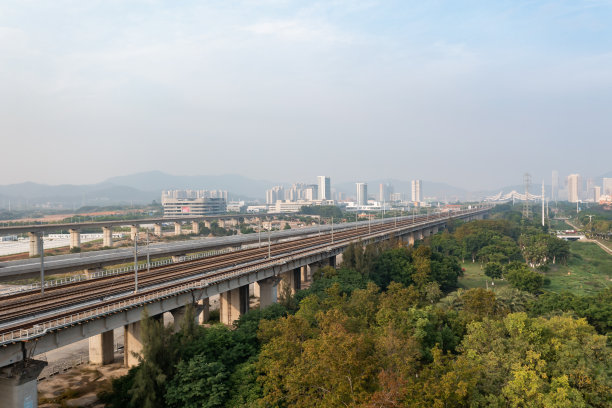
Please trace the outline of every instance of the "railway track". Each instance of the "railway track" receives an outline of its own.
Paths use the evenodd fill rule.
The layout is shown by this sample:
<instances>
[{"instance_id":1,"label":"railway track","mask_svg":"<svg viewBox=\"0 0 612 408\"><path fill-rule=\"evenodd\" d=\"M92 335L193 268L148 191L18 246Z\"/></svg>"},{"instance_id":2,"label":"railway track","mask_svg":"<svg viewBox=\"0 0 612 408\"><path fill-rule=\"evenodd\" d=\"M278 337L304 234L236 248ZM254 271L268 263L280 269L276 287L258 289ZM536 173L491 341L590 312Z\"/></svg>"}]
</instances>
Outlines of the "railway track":
<instances>
[{"instance_id":1,"label":"railway track","mask_svg":"<svg viewBox=\"0 0 612 408\"><path fill-rule=\"evenodd\" d=\"M326 233L319 236L311 237L274 244L260 248L253 248L151 269L150 271L139 271L139 294L129 293L134 287L134 273L104 277L86 281L76 282L61 286L47 289L44 294L27 292L18 293L0 299L0 334L29 327L94 307L102 307L121 300L143 295L164 287L176 286L178 280L182 284L201 280L203 275L208 279L227 273L227 268L235 267L239 269L248 263L252 265L269 263L268 250L272 258L292 254L297 254L327 246L331 243L331 233ZM334 243L346 242L370 233L374 234L400 227L422 223L422 219L410 220L393 223L378 224L351 229L345 229L334 233ZM35 317L59 309L66 309L70 307L75 308L52 316ZM429 221L443 217L429 217ZM223 268L224 272L215 272ZM78 306L89 303L81 308Z\"/></svg>"}]
</instances>

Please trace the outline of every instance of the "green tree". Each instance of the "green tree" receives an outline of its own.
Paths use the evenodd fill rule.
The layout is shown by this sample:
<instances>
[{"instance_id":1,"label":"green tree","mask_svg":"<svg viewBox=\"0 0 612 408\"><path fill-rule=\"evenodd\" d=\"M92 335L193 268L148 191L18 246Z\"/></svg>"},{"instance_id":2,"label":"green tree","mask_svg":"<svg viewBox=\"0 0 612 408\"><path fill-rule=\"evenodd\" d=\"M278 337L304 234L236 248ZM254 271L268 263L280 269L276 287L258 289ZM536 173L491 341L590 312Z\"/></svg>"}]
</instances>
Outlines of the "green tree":
<instances>
[{"instance_id":1,"label":"green tree","mask_svg":"<svg viewBox=\"0 0 612 408\"><path fill-rule=\"evenodd\" d=\"M165 407L164 399L165 389L167 379L172 377L176 360L176 348L172 346L172 332L170 328L165 327L160 319L150 319L145 308L140 322L141 328L142 354L138 355L140 366L134 377L133 387L131 391L131 406L148 408Z\"/></svg>"},{"instance_id":2,"label":"green tree","mask_svg":"<svg viewBox=\"0 0 612 408\"><path fill-rule=\"evenodd\" d=\"M518 262L514 262L504 267L504 276L513 287L532 293L539 293L544 283L544 279L541 274L532 270L525 265Z\"/></svg>"},{"instance_id":3,"label":"green tree","mask_svg":"<svg viewBox=\"0 0 612 408\"><path fill-rule=\"evenodd\" d=\"M485 266L485 272L484 270L485 275L491 278L492 279L499 279L501 278L503 273L503 269L502 265L498 262L488 262Z\"/></svg>"}]
</instances>

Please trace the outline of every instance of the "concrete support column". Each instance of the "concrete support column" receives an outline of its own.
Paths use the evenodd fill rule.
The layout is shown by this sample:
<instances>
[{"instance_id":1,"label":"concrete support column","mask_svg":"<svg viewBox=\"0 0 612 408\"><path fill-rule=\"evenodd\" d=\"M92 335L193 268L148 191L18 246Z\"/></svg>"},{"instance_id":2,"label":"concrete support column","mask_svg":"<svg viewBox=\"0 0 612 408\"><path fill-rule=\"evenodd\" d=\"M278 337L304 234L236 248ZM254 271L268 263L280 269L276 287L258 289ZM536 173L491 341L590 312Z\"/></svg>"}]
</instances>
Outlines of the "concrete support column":
<instances>
[{"instance_id":1,"label":"concrete support column","mask_svg":"<svg viewBox=\"0 0 612 408\"><path fill-rule=\"evenodd\" d=\"M246 285L220 294L220 322L226 325L232 325L234 321L249 310L249 300L248 285Z\"/></svg>"},{"instance_id":2,"label":"concrete support column","mask_svg":"<svg viewBox=\"0 0 612 408\"><path fill-rule=\"evenodd\" d=\"M199 234L199 222L197 221L192 221L192 233L195 234Z\"/></svg>"},{"instance_id":3,"label":"concrete support column","mask_svg":"<svg viewBox=\"0 0 612 408\"><path fill-rule=\"evenodd\" d=\"M106 247L112 247L113 243L113 240L112 227L103 227L103 246Z\"/></svg>"},{"instance_id":4,"label":"concrete support column","mask_svg":"<svg viewBox=\"0 0 612 408\"><path fill-rule=\"evenodd\" d=\"M124 326L124 365L129 368L139 365L138 357L133 353L140 354L142 349L141 334L141 323L142 322L138 321Z\"/></svg>"},{"instance_id":5,"label":"concrete support column","mask_svg":"<svg viewBox=\"0 0 612 408\"><path fill-rule=\"evenodd\" d=\"M320 267L319 263L314 263L309 265L308 264L310 279L312 280L315 275Z\"/></svg>"},{"instance_id":6,"label":"concrete support column","mask_svg":"<svg viewBox=\"0 0 612 408\"><path fill-rule=\"evenodd\" d=\"M294 295L296 291L301 289L301 268L297 268L280 274L281 279L278 286L278 293L279 297Z\"/></svg>"},{"instance_id":7,"label":"concrete support column","mask_svg":"<svg viewBox=\"0 0 612 408\"><path fill-rule=\"evenodd\" d=\"M47 362L38 360L28 360L27 365L21 362L0 369L0 406L8 408L34 408L38 406L37 379L43 369L47 364Z\"/></svg>"},{"instance_id":8,"label":"concrete support column","mask_svg":"<svg viewBox=\"0 0 612 408\"><path fill-rule=\"evenodd\" d=\"M69 230L70 234L70 249L77 248L81 246L80 231L77 229L71 229Z\"/></svg>"},{"instance_id":9,"label":"concrete support column","mask_svg":"<svg viewBox=\"0 0 612 408\"><path fill-rule=\"evenodd\" d=\"M341 265L343 262L343 254L341 253L337 255L336 256L336 266L339 265Z\"/></svg>"},{"instance_id":10,"label":"concrete support column","mask_svg":"<svg viewBox=\"0 0 612 408\"><path fill-rule=\"evenodd\" d=\"M171 310L171 313L173 317L174 323L173 322L174 331L177 332L179 331L183 320L184 320L186 312L186 308L187 307L183 306L176 309Z\"/></svg>"},{"instance_id":11,"label":"concrete support column","mask_svg":"<svg viewBox=\"0 0 612 408\"><path fill-rule=\"evenodd\" d=\"M434 226L433 229L433 234L437 234L439 230L439 227L438 226Z\"/></svg>"},{"instance_id":12,"label":"concrete support column","mask_svg":"<svg viewBox=\"0 0 612 408\"><path fill-rule=\"evenodd\" d=\"M221 219L219 219L218 222L218 226L221 228L225 228L226 224L225 220Z\"/></svg>"},{"instance_id":13,"label":"concrete support column","mask_svg":"<svg viewBox=\"0 0 612 408\"><path fill-rule=\"evenodd\" d=\"M138 235L139 229L139 225L132 225L130 228L130 238L133 240L135 240Z\"/></svg>"},{"instance_id":14,"label":"concrete support column","mask_svg":"<svg viewBox=\"0 0 612 408\"><path fill-rule=\"evenodd\" d=\"M196 307L196 313L197 323L201 325L209 321L210 317L210 303L208 298L204 298L206 299L201 299L197 302Z\"/></svg>"},{"instance_id":15,"label":"concrete support column","mask_svg":"<svg viewBox=\"0 0 612 408\"><path fill-rule=\"evenodd\" d=\"M174 234L177 235L181 235L182 231L181 230L181 223L179 222L175 222L174 225Z\"/></svg>"},{"instance_id":16,"label":"concrete support column","mask_svg":"<svg viewBox=\"0 0 612 408\"><path fill-rule=\"evenodd\" d=\"M415 239L415 235L412 231L408 236L408 245L410 246L414 246Z\"/></svg>"},{"instance_id":17,"label":"concrete support column","mask_svg":"<svg viewBox=\"0 0 612 408\"><path fill-rule=\"evenodd\" d=\"M272 277L256 282L256 284L259 288L260 309L264 308L272 304L277 302L277 286L279 281L278 278Z\"/></svg>"},{"instance_id":18,"label":"concrete support column","mask_svg":"<svg viewBox=\"0 0 612 408\"><path fill-rule=\"evenodd\" d=\"M163 233L162 232L162 224L154 224L154 235L160 237L162 237Z\"/></svg>"},{"instance_id":19,"label":"concrete support column","mask_svg":"<svg viewBox=\"0 0 612 408\"><path fill-rule=\"evenodd\" d=\"M100 365L112 364L114 360L114 330L110 330L89 338L89 359L91 364Z\"/></svg>"},{"instance_id":20,"label":"concrete support column","mask_svg":"<svg viewBox=\"0 0 612 408\"><path fill-rule=\"evenodd\" d=\"M336 268L336 256L333 256L329 258L329 266L334 267L332 268Z\"/></svg>"},{"instance_id":21,"label":"concrete support column","mask_svg":"<svg viewBox=\"0 0 612 408\"><path fill-rule=\"evenodd\" d=\"M41 233L33 232L29 232L31 233L28 233L30 241L29 252L29 257L41 255L40 254L43 247L43 241Z\"/></svg>"},{"instance_id":22,"label":"concrete support column","mask_svg":"<svg viewBox=\"0 0 612 408\"><path fill-rule=\"evenodd\" d=\"M307 265L300 267L301 273L301 282L304 283L309 281L310 279L310 277L308 273L308 267Z\"/></svg>"},{"instance_id":23,"label":"concrete support column","mask_svg":"<svg viewBox=\"0 0 612 408\"><path fill-rule=\"evenodd\" d=\"M208 220L204 220L204 226L209 229L211 228L211 222Z\"/></svg>"}]
</instances>

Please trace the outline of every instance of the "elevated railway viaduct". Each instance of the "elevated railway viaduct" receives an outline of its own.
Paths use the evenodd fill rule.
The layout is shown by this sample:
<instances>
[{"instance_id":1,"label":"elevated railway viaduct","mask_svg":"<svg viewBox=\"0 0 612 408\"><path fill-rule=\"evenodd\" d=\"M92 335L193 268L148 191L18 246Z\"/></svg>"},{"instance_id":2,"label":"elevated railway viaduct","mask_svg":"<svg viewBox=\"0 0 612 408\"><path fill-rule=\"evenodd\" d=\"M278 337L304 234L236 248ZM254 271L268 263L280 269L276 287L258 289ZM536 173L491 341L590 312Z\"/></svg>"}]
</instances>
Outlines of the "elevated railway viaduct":
<instances>
[{"instance_id":1,"label":"elevated railway viaduct","mask_svg":"<svg viewBox=\"0 0 612 408\"><path fill-rule=\"evenodd\" d=\"M409 244L435 233L453 219L470 220L484 218L490 208L480 208L447 214L416 218L408 217L387 219L377 223L359 223L352 228L272 244L164 266L139 273L136 291L134 272L66 284L41 291L29 291L11 294L0 298L0 395L6 396L3 402L7 407L36 406L36 380L45 363L31 357L85 339L89 339L91 363L106 364L113 360L113 329L123 329L125 334L124 347L124 361L127 367L137 365L139 361L133 356L143 348L140 339L140 320L145 307L152 318L160 318L165 311L172 313L176 322L180 321L188 304L196 306L198 322L205 322L209 297L220 294L220 321L229 325L249 309L249 284L257 286L261 308L276 301L278 293L293 293L323 265L335 265L345 248L352 242L376 242L393 238L401 239Z\"/></svg>"}]
</instances>

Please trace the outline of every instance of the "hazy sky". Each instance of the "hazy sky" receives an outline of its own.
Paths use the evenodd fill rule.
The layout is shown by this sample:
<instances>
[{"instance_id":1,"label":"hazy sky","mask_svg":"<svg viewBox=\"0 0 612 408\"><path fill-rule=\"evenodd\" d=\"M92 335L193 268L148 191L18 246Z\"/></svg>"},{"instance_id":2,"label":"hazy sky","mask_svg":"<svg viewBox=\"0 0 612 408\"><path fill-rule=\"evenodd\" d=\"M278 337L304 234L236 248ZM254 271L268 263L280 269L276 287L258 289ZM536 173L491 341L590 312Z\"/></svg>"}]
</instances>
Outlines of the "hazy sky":
<instances>
[{"instance_id":1,"label":"hazy sky","mask_svg":"<svg viewBox=\"0 0 612 408\"><path fill-rule=\"evenodd\" d=\"M523 173L528 170L535 180L549 179L552 169L596 176L612 169L612 1L577 1L357 1L122 1L2 0L0 12L0 185L28 181L57 184L98 182L112 176L157 169L174 174L213 174L234 173L277 181L309 180L324 173L339 181L389 177L438 181L474 189L521 183Z\"/></svg>"}]
</instances>

